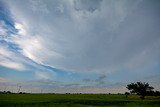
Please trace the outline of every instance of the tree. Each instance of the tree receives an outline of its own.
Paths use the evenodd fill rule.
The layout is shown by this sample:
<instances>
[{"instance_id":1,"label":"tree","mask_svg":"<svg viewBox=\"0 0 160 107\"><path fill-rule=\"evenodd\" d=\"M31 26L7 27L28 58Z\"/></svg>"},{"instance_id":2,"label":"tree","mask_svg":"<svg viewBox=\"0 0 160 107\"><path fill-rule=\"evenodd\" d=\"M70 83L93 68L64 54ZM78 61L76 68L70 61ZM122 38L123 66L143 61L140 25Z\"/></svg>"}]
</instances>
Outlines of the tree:
<instances>
[{"instance_id":1,"label":"tree","mask_svg":"<svg viewBox=\"0 0 160 107\"><path fill-rule=\"evenodd\" d=\"M149 84L144 82L145 83L139 82L135 83L128 84L126 88L129 90L130 90L131 93L135 93L141 96L139 97L142 99L144 99L148 92L152 91L154 89L151 85L150 87Z\"/></svg>"}]
</instances>

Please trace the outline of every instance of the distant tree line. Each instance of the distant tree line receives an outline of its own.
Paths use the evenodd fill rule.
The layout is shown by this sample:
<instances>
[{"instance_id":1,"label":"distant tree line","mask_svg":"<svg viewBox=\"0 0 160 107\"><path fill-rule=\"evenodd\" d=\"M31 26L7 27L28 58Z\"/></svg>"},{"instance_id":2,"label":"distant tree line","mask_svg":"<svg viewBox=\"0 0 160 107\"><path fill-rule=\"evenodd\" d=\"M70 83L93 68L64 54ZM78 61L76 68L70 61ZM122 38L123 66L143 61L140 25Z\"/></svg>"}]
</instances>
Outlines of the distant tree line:
<instances>
[{"instance_id":1,"label":"distant tree line","mask_svg":"<svg viewBox=\"0 0 160 107\"><path fill-rule=\"evenodd\" d=\"M13 92L9 91L0 91L0 94L11 94Z\"/></svg>"},{"instance_id":2,"label":"distant tree line","mask_svg":"<svg viewBox=\"0 0 160 107\"><path fill-rule=\"evenodd\" d=\"M17 94L10 91L0 91L0 94ZM18 92L20 93L16 93L19 94L27 94L24 92Z\"/></svg>"}]
</instances>

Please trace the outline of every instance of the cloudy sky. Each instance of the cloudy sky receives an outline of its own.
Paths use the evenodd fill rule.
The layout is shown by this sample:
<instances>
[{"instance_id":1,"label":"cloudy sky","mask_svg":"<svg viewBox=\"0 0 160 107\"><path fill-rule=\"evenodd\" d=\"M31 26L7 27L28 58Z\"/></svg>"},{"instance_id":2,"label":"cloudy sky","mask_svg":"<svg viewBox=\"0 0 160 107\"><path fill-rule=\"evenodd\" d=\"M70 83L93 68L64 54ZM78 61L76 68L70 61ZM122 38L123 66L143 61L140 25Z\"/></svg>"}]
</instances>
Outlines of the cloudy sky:
<instances>
[{"instance_id":1,"label":"cloudy sky","mask_svg":"<svg viewBox=\"0 0 160 107\"><path fill-rule=\"evenodd\" d=\"M160 90L160 12L160 0L0 0L0 91L9 90L15 92L18 90L18 86L22 86L21 91L30 92L78 92L107 93L125 92L127 89L125 88L128 83L140 81L145 82L149 82L156 90Z\"/></svg>"}]
</instances>

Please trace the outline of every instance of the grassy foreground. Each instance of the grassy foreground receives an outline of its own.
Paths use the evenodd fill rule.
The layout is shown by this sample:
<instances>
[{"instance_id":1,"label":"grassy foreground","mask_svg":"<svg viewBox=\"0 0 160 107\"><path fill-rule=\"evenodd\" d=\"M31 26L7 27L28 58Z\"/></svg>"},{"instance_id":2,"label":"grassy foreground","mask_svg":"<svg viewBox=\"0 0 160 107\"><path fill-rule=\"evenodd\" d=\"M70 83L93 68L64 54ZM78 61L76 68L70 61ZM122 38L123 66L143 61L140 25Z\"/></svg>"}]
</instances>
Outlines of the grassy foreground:
<instances>
[{"instance_id":1,"label":"grassy foreground","mask_svg":"<svg viewBox=\"0 0 160 107\"><path fill-rule=\"evenodd\" d=\"M0 107L96 107L100 106L107 107L152 107L160 107L160 96L155 97L147 96L145 100L141 100L137 95L129 95L127 99L125 95L116 95L98 94L0 94Z\"/></svg>"}]
</instances>

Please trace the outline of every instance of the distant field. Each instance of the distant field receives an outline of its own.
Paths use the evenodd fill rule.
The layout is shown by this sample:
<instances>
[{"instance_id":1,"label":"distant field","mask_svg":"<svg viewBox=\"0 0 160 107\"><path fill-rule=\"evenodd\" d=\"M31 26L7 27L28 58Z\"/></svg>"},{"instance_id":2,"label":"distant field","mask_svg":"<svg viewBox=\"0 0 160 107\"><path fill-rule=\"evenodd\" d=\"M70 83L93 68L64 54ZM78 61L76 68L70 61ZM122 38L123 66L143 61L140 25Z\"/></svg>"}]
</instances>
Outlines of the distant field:
<instances>
[{"instance_id":1,"label":"distant field","mask_svg":"<svg viewBox=\"0 0 160 107\"><path fill-rule=\"evenodd\" d=\"M147 96L145 100L141 100L137 95L129 95L127 99L125 95L116 95L110 94L112 95L102 94L0 94L0 107L96 107L100 106L107 107L160 107L160 96L155 97Z\"/></svg>"}]
</instances>

